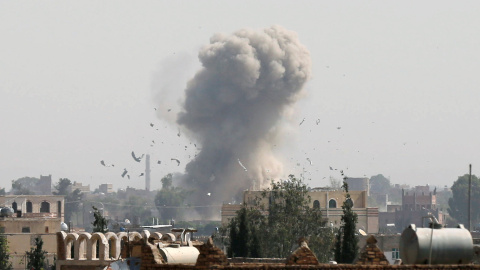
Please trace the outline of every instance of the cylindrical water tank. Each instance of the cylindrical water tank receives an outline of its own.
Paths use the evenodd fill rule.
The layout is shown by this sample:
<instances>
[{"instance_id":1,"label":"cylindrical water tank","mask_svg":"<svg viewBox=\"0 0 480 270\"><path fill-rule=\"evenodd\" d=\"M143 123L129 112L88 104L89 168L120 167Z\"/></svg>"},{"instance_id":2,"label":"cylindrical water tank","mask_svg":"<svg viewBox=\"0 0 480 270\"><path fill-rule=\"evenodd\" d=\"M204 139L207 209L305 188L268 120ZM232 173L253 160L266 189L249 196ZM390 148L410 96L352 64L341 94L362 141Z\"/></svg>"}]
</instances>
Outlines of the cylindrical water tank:
<instances>
[{"instance_id":1,"label":"cylindrical water tank","mask_svg":"<svg viewBox=\"0 0 480 270\"><path fill-rule=\"evenodd\" d=\"M182 263L182 264L189 263L196 263L199 252L198 248L186 246L181 246L174 244L163 248L159 248L160 253L163 258L167 263L171 264Z\"/></svg>"},{"instance_id":2,"label":"cylindrical water tank","mask_svg":"<svg viewBox=\"0 0 480 270\"><path fill-rule=\"evenodd\" d=\"M416 225L412 224L402 232L400 243L400 256L404 264L428 264L431 256L431 260L430 264L465 264L470 263L473 257L473 241L470 232L461 225L456 228L416 228Z\"/></svg>"}]
</instances>

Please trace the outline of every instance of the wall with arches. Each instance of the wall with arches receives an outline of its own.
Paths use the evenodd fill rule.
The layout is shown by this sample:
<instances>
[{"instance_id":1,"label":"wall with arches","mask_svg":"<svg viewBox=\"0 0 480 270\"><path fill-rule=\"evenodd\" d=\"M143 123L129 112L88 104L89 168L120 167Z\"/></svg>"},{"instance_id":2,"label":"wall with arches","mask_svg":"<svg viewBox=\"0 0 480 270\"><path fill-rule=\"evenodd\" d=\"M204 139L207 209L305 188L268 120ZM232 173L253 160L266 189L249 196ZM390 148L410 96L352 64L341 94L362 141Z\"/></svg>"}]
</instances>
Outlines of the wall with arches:
<instances>
[{"instance_id":1,"label":"wall with arches","mask_svg":"<svg viewBox=\"0 0 480 270\"><path fill-rule=\"evenodd\" d=\"M91 234L86 232L76 233L66 233L62 231L57 233L57 252L58 260L83 260L90 261L94 260L107 261L113 261L118 259L119 257L126 258L128 245L125 243L137 241L146 241L151 238L156 240L167 239L162 234L157 232L151 233L145 230L140 233L138 232L123 232L115 233L109 232L104 234L102 233L93 233ZM97 251L97 244L98 246L98 254Z\"/></svg>"}]
</instances>

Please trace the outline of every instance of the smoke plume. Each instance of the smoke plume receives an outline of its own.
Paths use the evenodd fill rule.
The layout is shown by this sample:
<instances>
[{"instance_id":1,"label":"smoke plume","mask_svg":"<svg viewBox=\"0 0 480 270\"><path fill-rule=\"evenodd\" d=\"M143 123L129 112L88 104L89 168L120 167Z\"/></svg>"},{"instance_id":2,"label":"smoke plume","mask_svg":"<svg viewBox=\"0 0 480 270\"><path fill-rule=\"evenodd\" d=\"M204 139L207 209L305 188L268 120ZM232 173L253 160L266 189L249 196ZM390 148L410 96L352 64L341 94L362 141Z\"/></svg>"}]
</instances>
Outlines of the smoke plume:
<instances>
[{"instance_id":1,"label":"smoke plume","mask_svg":"<svg viewBox=\"0 0 480 270\"><path fill-rule=\"evenodd\" d=\"M240 191L250 187L260 188L268 184L270 180L281 176L283 172L282 165L271 152L280 129L279 124L284 112L292 106L299 97L303 86L310 76L311 70L311 62L308 50L299 42L295 33L278 26L274 26L260 31L248 30L241 30L231 35L216 34L211 38L210 43L199 52L199 57L202 67L187 85L186 95L182 110L178 116L177 123L185 127L201 146L201 152L187 165L184 180L189 187L196 189L192 202L197 203L229 201L234 197L238 197Z\"/></svg>"}]
</instances>

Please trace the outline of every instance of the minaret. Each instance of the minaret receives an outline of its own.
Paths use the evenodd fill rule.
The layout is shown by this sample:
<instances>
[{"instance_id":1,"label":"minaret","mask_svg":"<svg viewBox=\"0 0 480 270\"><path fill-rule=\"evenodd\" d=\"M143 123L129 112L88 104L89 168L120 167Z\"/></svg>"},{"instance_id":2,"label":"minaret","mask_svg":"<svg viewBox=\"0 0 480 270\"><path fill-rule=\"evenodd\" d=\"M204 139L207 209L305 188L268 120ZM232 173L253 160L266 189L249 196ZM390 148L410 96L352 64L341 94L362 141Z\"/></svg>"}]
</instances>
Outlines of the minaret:
<instances>
[{"instance_id":1,"label":"minaret","mask_svg":"<svg viewBox=\"0 0 480 270\"><path fill-rule=\"evenodd\" d=\"M150 156L148 153L146 156L146 160L145 177L145 189L146 191L150 191Z\"/></svg>"}]
</instances>

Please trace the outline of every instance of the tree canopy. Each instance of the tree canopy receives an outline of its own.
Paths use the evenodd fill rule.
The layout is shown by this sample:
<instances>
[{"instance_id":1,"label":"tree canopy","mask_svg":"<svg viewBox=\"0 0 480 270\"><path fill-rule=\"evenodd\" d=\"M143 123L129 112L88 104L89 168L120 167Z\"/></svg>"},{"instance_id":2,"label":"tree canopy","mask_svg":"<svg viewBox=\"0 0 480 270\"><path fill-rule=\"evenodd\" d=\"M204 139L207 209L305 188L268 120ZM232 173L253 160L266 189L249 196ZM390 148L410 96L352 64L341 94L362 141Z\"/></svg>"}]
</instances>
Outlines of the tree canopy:
<instances>
[{"instance_id":1,"label":"tree canopy","mask_svg":"<svg viewBox=\"0 0 480 270\"><path fill-rule=\"evenodd\" d=\"M381 174L377 174L379 175L372 176L369 181L370 188L370 192L372 193L383 194L388 194L391 187L391 185L390 180Z\"/></svg>"},{"instance_id":2,"label":"tree canopy","mask_svg":"<svg viewBox=\"0 0 480 270\"><path fill-rule=\"evenodd\" d=\"M94 222L91 224L95 227L93 227L93 231L94 233L96 232L107 233L108 231L108 221L100 212L95 206L92 206L92 207L94 211Z\"/></svg>"},{"instance_id":3,"label":"tree canopy","mask_svg":"<svg viewBox=\"0 0 480 270\"><path fill-rule=\"evenodd\" d=\"M245 205L230 222L227 226L222 227L223 234L229 236L230 240L227 244L229 256L269 257L273 258L286 257L297 247L299 239L303 237L308 238L309 246L316 255L319 260L325 262L331 259L333 246L333 233L331 229L326 227L326 220L322 218L321 209L310 207L311 199L308 193L308 187L300 180L290 175L287 181L272 182L270 188L264 190L261 198L257 198L257 203L249 207ZM260 202L262 198L268 200L268 205L261 205Z\"/></svg>"},{"instance_id":4,"label":"tree canopy","mask_svg":"<svg viewBox=\"0 0 480 270\"><path fill-rule=\"evenodd\" d=\"M163 221L166 221L171 219L175 219L182 216L183 209L181 208L190 192L179 187L173 187L173 174L168 174L162 178L162 189L157 192L155 199L155 205L157 208Z\"/></svg>"},{"instance_id":5,"label":"tree canopy","mask_svg":"<svg viewBox=\"0 0 480 270\"><path fill-rule=\"evenodd\" d=\"M35 247L32 247L30 251L28 252L27 250L27 259L28 257L27 269L36 270L41 270L46 269L46 266L45 255L47 252L43 250L43 241L41 237L38 235L35 239Z\"/></svg>"},{"instance_id":6,"label":"tree canopy","mask_svg":"<svg viewBox=\"0 0 480 270\"><path fill-rule=\"evenodd\" d=\"M65 196L65 205L64 220L67 222L71 221L73 213L77 213L79 211L82 198L83 197L81 192L78 188L71 192L68 191L72 185L72 181L67 178L60 178L58 182L53 186L57 190L52 193L56 195L61 195Z\"/></svg>"},{"instance_id":7,"label":"tree canopy","mask_svg":"<svg viewBox=\"0 0 480 270\"><path fill-rule=\"evenodd\" d=\"M452 188L452 193L453 197L449 199L448 203L449 207L448 211L449 215L453 218L459 223L464 224L467 228L468 224L468 192L469 174L464 174L466 175L461 176L453 183ZM480 222L480 208L474 206L480 205L480 181L478 177L472 174L472 191L471 196L472 226L474 226Z\"/></svg>"},{"instance_id":8,"label":"tree canopy","mask_svg":"<svg viewBox=\"0 0 480 270\"><path fill-rule=\"evenodd\" d=\"M342 187L346 194L345 200L342 205L343 213L341 220L342 223L340 229L338 230L336 243L335 248L335 260L340 263L352 263L356 256L358 251L357 246L358 242L358 238L356 235L356 223L358 222L358 218L357 214L353 210L353 203L350 195L348 191L348 185L345 181Z\"/></svg>"},{"instance_id":9,"label":"tree canopy","mask_svg":"<svg viewBox=\"0 0 480 270\"><path fill-rule=\"evenodd\" d=\"M10 260L9 250L7 238L3 233L1 234L0 235L0 269L5 270L12 270L13 268L12 264Z\"/></svg>"}]
</instances>

